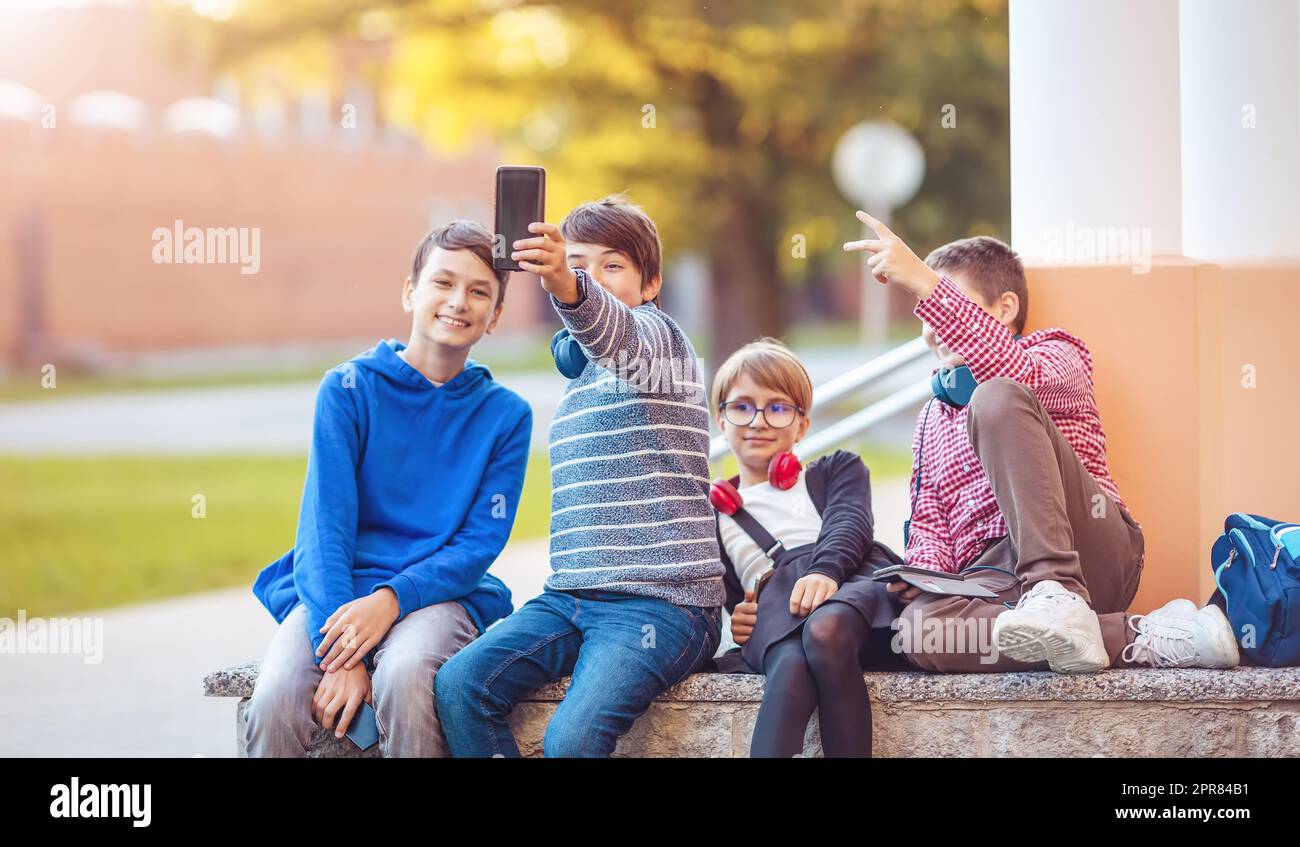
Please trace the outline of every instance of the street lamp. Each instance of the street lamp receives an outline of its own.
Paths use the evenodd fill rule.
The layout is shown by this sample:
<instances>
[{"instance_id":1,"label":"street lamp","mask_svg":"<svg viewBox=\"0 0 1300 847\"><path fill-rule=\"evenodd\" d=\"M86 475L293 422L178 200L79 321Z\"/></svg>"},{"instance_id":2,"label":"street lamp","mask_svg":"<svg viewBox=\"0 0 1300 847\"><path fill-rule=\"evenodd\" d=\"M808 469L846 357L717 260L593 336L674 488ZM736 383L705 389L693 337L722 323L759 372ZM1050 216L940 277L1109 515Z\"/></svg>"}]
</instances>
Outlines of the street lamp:
<instances>
[{"instance_id":1,"label":"street lamp","mask_svg":"<svg viewBox=\"0 0 1300 847\"><path fill-rule=\"evenodd\" d=\"M846 199L888 225L892 225L892 212L910 200L921 187L925 170L925 157L922 147L912 135L890 120L870 120L853 125L838 141L832 157L832 171L837 187ZM862 255L861 302L860 328L863 346L883 343L886 339L889 320L889 287L875 283L866 262L870 254L865 251ZM867 230L864 237L872 238L875 234Z\"/></svg>"}]
</instances>

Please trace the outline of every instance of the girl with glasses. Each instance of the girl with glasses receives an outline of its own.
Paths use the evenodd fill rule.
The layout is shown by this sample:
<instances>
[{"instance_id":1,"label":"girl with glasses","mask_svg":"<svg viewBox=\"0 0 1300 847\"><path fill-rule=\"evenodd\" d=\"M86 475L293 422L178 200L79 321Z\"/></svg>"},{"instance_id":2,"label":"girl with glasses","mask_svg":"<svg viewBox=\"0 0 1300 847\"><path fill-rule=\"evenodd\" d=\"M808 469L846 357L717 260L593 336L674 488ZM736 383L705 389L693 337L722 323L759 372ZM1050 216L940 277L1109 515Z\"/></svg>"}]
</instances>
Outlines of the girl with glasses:
<instances>
[{"instance_id":1,"label":"girl with glasses","mask_svg":"<svg viewBox=\"0 0 1300 847\"><path fill-rule=\"evenodd\" d=\"M871 714L862 670L905 668L906 662L890 650L891 624L901 608L882 584L870 580L874 568L902 561L891 550L874 540L868 471L858 454L841 450L815 460L804 470L792 452L809 429L813 385L795 354L777 340L764 338L743 347L722 364L712 384L712 400L717 422L740 466L738 477L715 481L710 498L718 512L718 530L732 639L738 646L714 658L715 668L721 672L766 674L765 693L751 742L752 757L789 757L802 753L807 723L817 708L825 756L871 756Z\"/></svg>"}]
</instances>

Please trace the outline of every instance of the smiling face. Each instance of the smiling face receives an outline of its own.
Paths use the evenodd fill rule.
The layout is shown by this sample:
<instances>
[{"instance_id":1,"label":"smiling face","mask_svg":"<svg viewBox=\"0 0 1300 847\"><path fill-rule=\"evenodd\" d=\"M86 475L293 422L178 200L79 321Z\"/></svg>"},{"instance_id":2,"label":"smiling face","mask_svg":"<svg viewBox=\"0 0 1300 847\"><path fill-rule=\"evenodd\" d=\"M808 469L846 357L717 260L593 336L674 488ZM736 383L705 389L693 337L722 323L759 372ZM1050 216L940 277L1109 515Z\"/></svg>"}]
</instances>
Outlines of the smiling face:
<instances>
[{"instance_id":1,"label":"smiling face","mask_svg":"<svg viewBox=\"0 0 1300 847\"><path fill-rule=\"evenodd\" d=\"M773 428L767 422L763 413L757 413L749 426L736 425L727 420L725 409L719 409L717 424L742 468L742 485L746 485L766 478L768 464L773 456L781 452L792 451L795 443L803 438L811 424L806 413L797 414L792 424L783 428ZM797 406L796 401L784 392L763 386L756 382L747 370L742 370L736 377L723 400L728 404L740 402L767 409L775 405Z\"/></svg>"},{"instance_id":2,"label":"smiling face","mask_svg":"<svg viewBox=\"0 0 1300 847\"><path fill-rule=\"evenodd\" d=\"M416 281L408 277L403 286L402 299L404 310L413 314L412 333L433 344L455 348L468 348L495 329L503 305L499 300L500 282L493 270L468 249L447 249L438 246L430 254Z\"/></svg>"},{"instance_id":3,"label":"smiling face","mask_svg":"<svg viewBox=\"0 0 1300 847\"><path fill-rule=\"evenodd\" d=\"M643 281L641 272L627 255L606 245L569 241L565 247L570 268L585 270L601 286L630 308L635 308L656 297L662 284L662 276L657 274L652 280Z\"/></svg>"}]
</instances>

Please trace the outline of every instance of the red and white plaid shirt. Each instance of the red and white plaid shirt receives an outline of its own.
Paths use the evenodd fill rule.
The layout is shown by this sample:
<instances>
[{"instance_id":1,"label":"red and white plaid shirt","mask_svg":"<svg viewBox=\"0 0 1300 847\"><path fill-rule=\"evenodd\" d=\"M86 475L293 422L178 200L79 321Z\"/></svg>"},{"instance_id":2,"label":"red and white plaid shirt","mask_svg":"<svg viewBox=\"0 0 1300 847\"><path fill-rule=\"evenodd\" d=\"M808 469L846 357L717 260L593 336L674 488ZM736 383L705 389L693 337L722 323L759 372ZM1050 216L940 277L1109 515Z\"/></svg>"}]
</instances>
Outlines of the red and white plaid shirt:
<instances>
[{"instance_id":1,"label":"red and white plaid shirt","mask_svg":"<svg viewBox=\"0 0 1300 847\"><path fill-rule=\"evenodd\" d=\"M1010 330L970 299L948 277L942 277L931 294L915 306L914 314L930 326L939 340L965 360L977 382L1005 376L1029 387L1102 489L1118 504L1124 505L1106 465L1106 442L1094 396L1091 353L1081 340L1059 328L1048 328L1016 340ZM967 409L956 409L936 400L922 409L913 441L913 467L909 492L915 499L905 557L908 564L949 572L958 572L984 551L987 541L1009 533L989 482L966 432ZM918 453L920 457L921 485L917 491Z\"/></svg>"}]
</instances>

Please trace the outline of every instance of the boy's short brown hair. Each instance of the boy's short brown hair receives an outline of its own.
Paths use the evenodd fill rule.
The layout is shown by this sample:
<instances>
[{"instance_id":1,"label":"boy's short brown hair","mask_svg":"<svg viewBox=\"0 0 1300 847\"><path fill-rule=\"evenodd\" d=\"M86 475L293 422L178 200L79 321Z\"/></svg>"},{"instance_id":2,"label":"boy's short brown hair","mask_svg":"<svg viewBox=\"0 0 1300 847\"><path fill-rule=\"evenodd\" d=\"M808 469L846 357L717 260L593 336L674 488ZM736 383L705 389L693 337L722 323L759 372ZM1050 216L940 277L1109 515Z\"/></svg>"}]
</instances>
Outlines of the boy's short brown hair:
<instances>
[{"instance_id":1,"label":"boy's short brown hair","mask_svg":"<svg viewBox=\"0 0 1300 847\"><path fill-rule=\"evenodd\" d=\"M770 337L763 337L744 346L731 355L718 369L713 379L711 397L713 413L717 413L732 386L742 373L748 373L755 382L771 390L779 391L789 396L806 414L812 407L813 386L808 372L793 351L780 341Z\"/></svg>"},{"instance_id":2,"label":"boy's short brown hair","mask_svg":"<svg viewBox=\"0 0 1300 847\"><path fill-rule=\"evenodd\" d=\"M1026 278L1022 262L1010 246L999 240L988 236L977 236L954 241L935 249L927 256L925 263L935 271L966 272L965 278L990 305L1003 293L1009 291L1015 293L1019 299L1020 309L1013 326L1014 334L1022 334L1026 323L1029 303Z\"/></svg>"},{"instance_id":3,"label":"boy's short brown hair","mask_svg":"<svg viewBox=\"0 0 1300 847\"><path fill-rule=\"evenodd\" d=\"M440 247L447 250L467 249L491 269L499 282L499 290L496 305L500 305L504 299L510 271L496 269L493 264L493 235L487 228L475 221L464 219L455 219L432 231L422 239L413 256L411 278L413 286L418 284L421 271L435 249Z\"/></svg>"},{"instance_id":4,"label":"boy's short brown hair","mask_svg":"<svg viewBox=\"0 0 1300 847\"><path fill-rule=\"evenodd\" d=\"M661 272L661 244L656 225L640 207L621 194L615 194L596 201L581 204L569 212L559 225L562 236L569 241L605 245L626 255L641 274L643 287ZM653 301L658 305L658 295Z\"/></svg>"}]
</instances>

